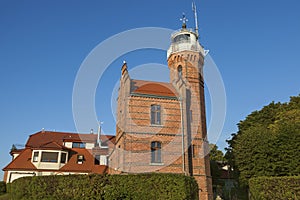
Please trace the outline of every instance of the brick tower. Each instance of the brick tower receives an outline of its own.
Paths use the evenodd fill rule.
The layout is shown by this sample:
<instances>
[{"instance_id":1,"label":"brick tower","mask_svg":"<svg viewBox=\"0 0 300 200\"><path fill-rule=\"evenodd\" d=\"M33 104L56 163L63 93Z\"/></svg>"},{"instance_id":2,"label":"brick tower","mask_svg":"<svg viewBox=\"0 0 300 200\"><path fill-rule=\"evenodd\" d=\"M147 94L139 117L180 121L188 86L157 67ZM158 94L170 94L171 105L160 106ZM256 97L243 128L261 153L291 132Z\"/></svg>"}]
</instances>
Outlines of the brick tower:
<instances>
[{"instance_id":1,"label":"brick tower","mask_svg":"<svg viewBox=\"0 0 300 200\"><path fill-rule=\"evenodd\" d=\"M195 177L199 186L199 199L203 199L208 200L212 199L212 186L207 148L208 146L206 130L206 121L204 95L204 82L203 78L204 50L198 42L198 33L188 29L187 30L184 17L182 28L171 36L171 45L167 53L168 65L170 72L170 82L168 83L131 79L125 62L122 67L118 100L116 136L116 145L109 159L110 173L145 173L149 172L166 173L179 173Z\"/></svg>"},{"instance_id":2,"label":"brick tower","mask_svg":"<svg viewBox=\"0 0 300 200\"><path fill-rule=\"evenodd\" d=\"M200 199L212 199L212 182L210 174L210 167L209 163L207 134L205 106L203 69L204 63L205 51L198 41L199 36L197 32L186 28L185 17L183 17L182 29L174 33L171 37L171 44L167 53L168 65L170 72L170 81L177 90L182 109L182 131L184 135L185 155L185 173L189 175L194 176L198 183L200 191L199 190Z\"/></svg>"}]
</instances>

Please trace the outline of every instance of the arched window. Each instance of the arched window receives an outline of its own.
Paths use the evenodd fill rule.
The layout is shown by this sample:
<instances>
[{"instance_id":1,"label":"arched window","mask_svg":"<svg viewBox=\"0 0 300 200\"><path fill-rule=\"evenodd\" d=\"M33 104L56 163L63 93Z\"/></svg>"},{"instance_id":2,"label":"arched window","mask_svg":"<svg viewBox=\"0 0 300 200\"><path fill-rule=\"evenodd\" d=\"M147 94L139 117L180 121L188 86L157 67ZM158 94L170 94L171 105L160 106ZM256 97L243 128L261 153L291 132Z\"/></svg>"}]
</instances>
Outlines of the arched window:
<instances>
[{"instance_id":1,"label":"arched window","mask_svg":"<svg viewBox=\"0 0 300 200\"><path fill-rule=\"evenodd\" d=\"M178 73L178 78L182 78L182 66L180 64L177 69Z\"/></svg>"},{"instance_id":2,"label":"arched window","mask_svg":"<svg viewBox=\"0 0 300 200\"><path fill-rule=\"evenodd\" d=\"M155 141L153 142L151 142L151 163L161 163L161 142Z\"/></svg>"},{"instance_id":3,"label":"arched window","mask_svg":"<svg viewBox=\"0 0 300 200\"><path fill-rule=\"evenodd\" d=\"M161 125L161 106L159 105L151 105L151 124L156 125Z\"/></svg>"}]
</instances>

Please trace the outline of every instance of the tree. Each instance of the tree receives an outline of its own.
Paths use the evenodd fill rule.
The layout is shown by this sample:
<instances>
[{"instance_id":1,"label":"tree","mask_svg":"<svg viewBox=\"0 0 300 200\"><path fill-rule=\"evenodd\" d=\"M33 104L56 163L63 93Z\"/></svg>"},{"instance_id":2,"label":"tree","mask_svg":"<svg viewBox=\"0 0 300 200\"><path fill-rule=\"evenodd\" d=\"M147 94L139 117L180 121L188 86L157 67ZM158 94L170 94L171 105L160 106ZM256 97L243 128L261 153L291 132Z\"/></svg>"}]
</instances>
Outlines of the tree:
<instances>
[{"instance_id":1,"label":"tree","mask_svg":"<svg viewBox=\"0 0 300 200\"><path fill-rule=\"evenodd\" d=\"M222 151L218 149L218 146L214 144L209 144L210 150L210 155L209 153L210 160L224 162L225 160L224 155Z\"/></svg>"},{"instance_id":2,"label":"tree","mask_svg":"<svg viewBox=\"0 0 300 200\"><path fill-rule=\"evenodd\" d=\"M225 160L223 152L218 149L217 145L213 144L209 144L210 150L209 156L210 160L210 165L212 180L213 187L217 194L220 195L222 194L223 186L224 186L224 182L220 180L223 165L225 164Z\"/></svg>"},{"instance_id":3,"label":"tree","mask_svg":"<svg viewBox=\"0 0 300 200\"><path fill-rule=\"evenodd\" d=\"M238 125L238 132L233 134L231 139L227 141L229 145L225 156L234 170L236 178L240 181L241 185L247 187L248 181L251 177L266 176L283 176L300 174L300 161L299 157L300 147L300 95L290 98L290 102L286 103L271 103L260 110L254 112L247 116L245 120L241 121Z\"/></svg>"}]
</instances>

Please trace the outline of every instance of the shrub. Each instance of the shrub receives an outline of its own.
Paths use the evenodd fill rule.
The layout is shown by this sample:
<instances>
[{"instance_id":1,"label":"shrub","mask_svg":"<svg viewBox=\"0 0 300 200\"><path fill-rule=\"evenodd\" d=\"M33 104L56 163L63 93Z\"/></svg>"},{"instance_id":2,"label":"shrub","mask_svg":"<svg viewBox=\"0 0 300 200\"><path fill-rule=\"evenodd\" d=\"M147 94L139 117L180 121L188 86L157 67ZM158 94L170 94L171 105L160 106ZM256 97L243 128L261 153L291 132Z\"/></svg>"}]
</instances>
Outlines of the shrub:
<instances>
[{"instance_id":1,"label":"shrub","mask_svg":"<svg viewBox=\"0 0 300 200\"><path fill-rule=\"evenodd\" d=\"M0 181L0 195L4 194L5 192L6 194L6 183L2 181Z\"/></svg>"},{"instance_id":2,"label":"shrub","mask_svg":"<svg viewBox=\"0 0 300 200\"><path fill-rule=\"evenodd\" d=\"M9 195L7 192L6 194L0 195L0 200L11 200Z\"/></svg>"},{"instance_id":3,"label":"shrub","mask_svg":"<svg viewBox=\"0 0 300 200\"><path fill-rule=\"evenodd\" d=\"M187 200L198 199L198 186L194 178L177 174L139 174L137 175L79 175L57 176L24 177L16 180L10 185L10 192L12 200L38 200L42 199L61 200L65 199L84 200L92 199L99 200L107 200L130 199L135 200L168 199L185 199Z\"/></svg>"},{"instance_id":4,"label":"shrub","mask_svg":"<svg viewBox=\"0 0 300 200\"><path fill-rule=\"evenodd\" d=\"M289 177L263 177L251 178L249 182L249 186L251 197L251 199L256 200L269 200L273 199L280 200L285 200L300 199L300 176L293 176Z\"/></svg>"},{"instance_id":5,"label":"shrub","mask_svg":"<svg viewBox=\"0 0 300 200\"><path fill-rule=\"evenodd\" d=\"M161 199L165 200L170 199L198 199L198 186L194 178L176 174L139 174L137 175L130 175L126 176L122 175L113 175L109 176L109 180L110 184L106 188L104 199L129 199L136 200Z\"/></svg>"}]
</instances>

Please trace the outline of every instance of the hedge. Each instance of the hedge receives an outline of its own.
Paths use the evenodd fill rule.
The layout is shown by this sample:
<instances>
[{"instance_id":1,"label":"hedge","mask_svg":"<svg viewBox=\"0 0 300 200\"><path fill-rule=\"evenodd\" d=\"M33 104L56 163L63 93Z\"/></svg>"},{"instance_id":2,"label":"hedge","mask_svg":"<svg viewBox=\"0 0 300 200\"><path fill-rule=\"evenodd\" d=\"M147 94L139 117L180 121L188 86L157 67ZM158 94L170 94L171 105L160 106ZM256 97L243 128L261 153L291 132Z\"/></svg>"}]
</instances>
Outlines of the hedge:
<instances>
[{"instance_id":1,"label":"hedge","mask_svg":"<svg viewBox=\"0 0 300 200\"><path fill-rule=\"evenodd\" d=\"M249 181L249 187L251 199L256 200L274 200L272 199L281 200L289 200L300 199L300 176L291 176L289 177L263 177L251 178Z\"/></svg>"},{"instance_id":2,"label":"hedge","mask_svg":"<svg viewBox=\"0 0 300 200\"><path fill-rule=\"evenodd\" d=\"M7 193L6 192L6 183L2 181L0 181L0 195Z\"/></svg>"},{"instance_id":3,"label":"hedge","mask_svg":"<svg viewBox=\"0 0 300 200\"><path fill-rule=\"evenodd\" d=\"M47 176L25 177L15 180L10 186L10 193L12 200L57 200L69 199L80 200L86 200L90 199L99 200L137 200L166 199L191 200L198 199L198 186L194 178L192 177L176 174L139 174L137 175L79 175L57 176Z\"/></svg>"}]
</instances>

